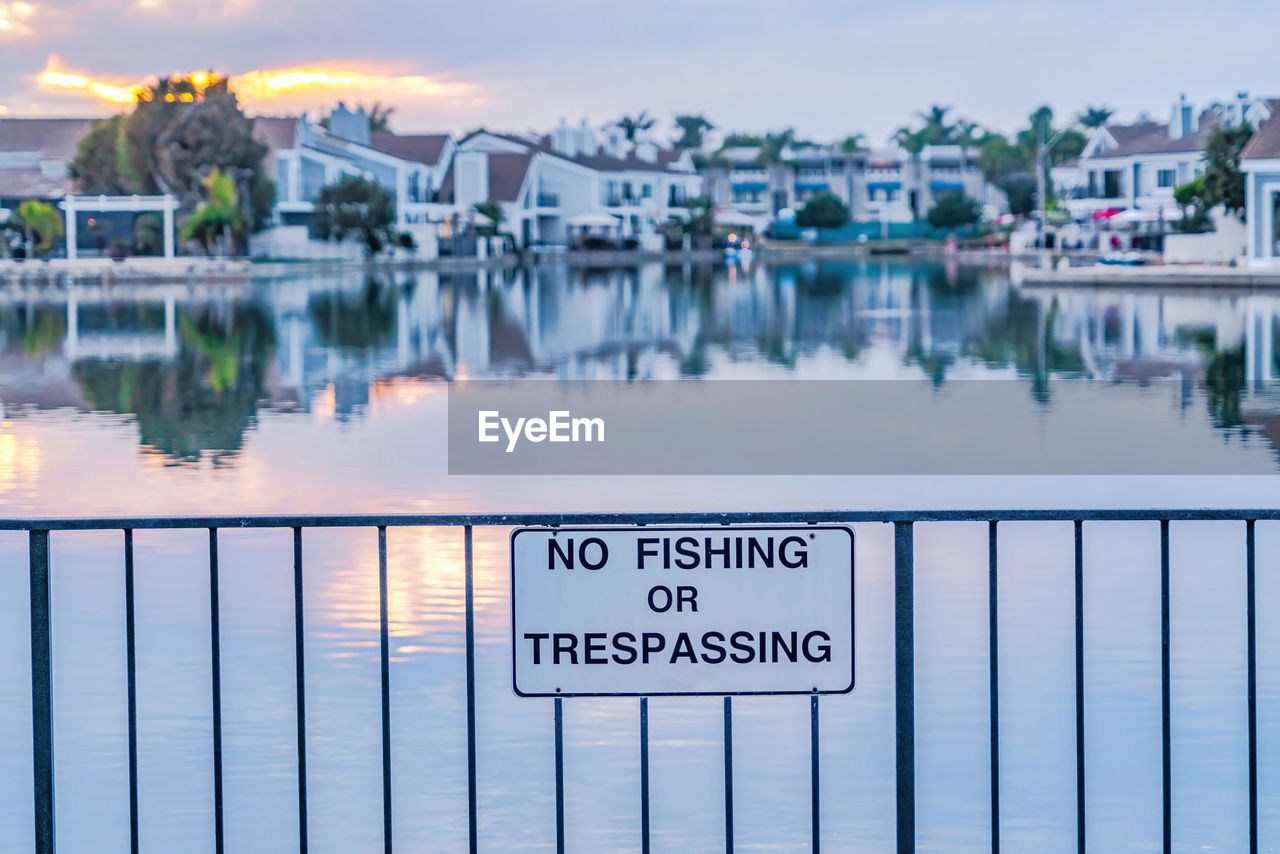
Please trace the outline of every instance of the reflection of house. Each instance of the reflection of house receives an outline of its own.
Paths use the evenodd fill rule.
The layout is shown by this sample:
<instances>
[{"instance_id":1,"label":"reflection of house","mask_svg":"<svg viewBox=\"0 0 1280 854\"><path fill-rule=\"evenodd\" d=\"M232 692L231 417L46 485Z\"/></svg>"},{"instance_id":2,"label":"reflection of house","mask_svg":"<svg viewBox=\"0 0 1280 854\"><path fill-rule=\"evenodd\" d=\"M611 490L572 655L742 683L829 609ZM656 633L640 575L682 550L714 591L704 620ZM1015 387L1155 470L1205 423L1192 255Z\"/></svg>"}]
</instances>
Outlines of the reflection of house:
<instances>
[{"instance_id":1,"label":"reflection of house","mask_svg":"<svg viewBox=\"0 0 1280 854\"><path fill-rule=\"evenodd\" d=\"M576 127L562 123L551 134L526 136L479 131L462 140L443 198L452 203L459 217L468 219L475 203L491 201L501 204L505 217L504 228L514 234L520 244L572 242L574 223L611 216L620 234L641 239L655 234L656 227L686 216L685 201L699 194L701 183L687 151L663 150L645 139L631 145L609 130L602 145L597 132L584 124Z\"/></svg>"},{"instance_id":2,"label":"reflection of house","mask_svg":"<svg viewBox=\"0 0 1280 854\"><path fill-rule=\"evenodd\" d=\"M1120 207L1159 211L1173 206L1173 190L1203 173L1204 148L1212 130L1222 123L1237 123L1242 120L1256 125L1270 117L1273 105L1269 99L1252 99L1243 91L1229 104L1199 113L1183 95L1173 106L1168 124L1145 121L1127 125L1113 124L1096 129L1088 141L1079 160L1054 169L1052 175L1055 187L1075 202L1069 206L1077 213Z\"/></svg>"},{"instance_id":3,"label":"reflection of house","mask_svg":"<svg viewBox=\"0 0 1280 854\"><path fill-rule=\"evenodd\" d=\"M67 168L74 157L80 140L92 126L94 120L77 118L25 119L0 117L0 208L16 208L17 204L26 199L60 200L73 189Z\"/></svg>"},{"instance_id":4,"label":"reflection of house","mask_svg":"<svg viewBox=\"0 0 1280 854\"><path fill-rule=\"evenodd\" d=\"M1280 115L1275 115L1262 125L1242 152L1241 166L1246 175L1246 192L1247 254L1253 266L1280 266Z\"/></svg>"}]
</instances>

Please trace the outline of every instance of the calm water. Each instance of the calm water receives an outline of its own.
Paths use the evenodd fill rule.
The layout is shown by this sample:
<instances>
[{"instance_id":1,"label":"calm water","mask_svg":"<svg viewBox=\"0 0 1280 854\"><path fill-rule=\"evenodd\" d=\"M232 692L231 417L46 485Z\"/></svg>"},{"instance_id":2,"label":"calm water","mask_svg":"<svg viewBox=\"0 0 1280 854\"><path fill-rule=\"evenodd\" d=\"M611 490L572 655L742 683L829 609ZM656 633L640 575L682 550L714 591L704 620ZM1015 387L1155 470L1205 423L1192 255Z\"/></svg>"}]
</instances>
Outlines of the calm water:
<instances>
[{"instance_id":1,"label":"calm water","mask_svg":"<svg viewBox=\"0 0 1280 854\"><path fill-rule=\"evenodd\" d=\"M6 515L596 509L793 509L830 507L1275 505L1280 464L1279 299L1245 293L1058 291L1017 287L1015 272L893 263L826 263L746 269L672 268L279 280L243 286L0 291L0 498ZM1056 382L1102 383L1168 413L1169 423L1232 457L1259 476L1158 478L628 477L459 478L445 475L445 388L455 378L908 378L933 383L999 377L1052 408ZM1160 848L1159 543L1156 525L1086 525L1089 844L1107 852ZM1001 535L1002 836L1009 851L1074 851L1072 550L1070 525L1003 525ZM1174 805L1176 850L1242 851L1247 844L1242 524L1173 526ZM389 540L396 840L402 851L466 850L461 531L391 530ZM373 532L324 531L306 534L310 839L314 851L381 850L377 555ZM988 835L985 525L926 525L917 530L918 818L922 851L980 851ZM223 692L228 851L275 851L296 846L291 543L287 531L222 535ZM141 821L144 851L211 851L206 542L200 533L142 532L137 537ZM121 850L129 838L120 534L85 533L54 537L54 646L59 843L62 851ZM824 841L830 851L889 851L893 840L892 541L884 526L857 527L858 689L822 702ZM510 695L506 530L477 531L477 574L481 845L490 852L554 849L551 703ZM764 698L735 705L736 840L742 850L805 851L808 831L808 703L802 698ZM567 818L571 851L639 850L635 701L566 702ZM721 849L720 703L713 699L651 702L654 849L693 852ZM0 534L0 716L0 852L30 848L30 722L24 539ZM1261 803L1264 848L1280 846L1280 669L1275 562L1280 528L1259 524Z\"/></svg>"}]
</instances>

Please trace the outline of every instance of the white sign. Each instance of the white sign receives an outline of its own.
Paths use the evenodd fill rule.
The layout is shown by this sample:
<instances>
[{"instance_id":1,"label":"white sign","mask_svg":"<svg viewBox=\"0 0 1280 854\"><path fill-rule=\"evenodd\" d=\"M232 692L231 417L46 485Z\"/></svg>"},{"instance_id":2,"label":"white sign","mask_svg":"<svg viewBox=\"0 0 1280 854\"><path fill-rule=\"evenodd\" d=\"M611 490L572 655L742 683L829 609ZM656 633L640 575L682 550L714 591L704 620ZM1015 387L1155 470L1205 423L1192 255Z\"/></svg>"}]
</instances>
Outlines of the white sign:
<instances>
[{"instance_id":1,"label":"white sign","mask_svg":"<svg viewBox=\"0 0 1280 854\"><path fill-rule=\"evenodd\" d=\"M737 526L520 529L511 534L513 687L520 696L552 696L843 693L854 685L853 532L848 527L806 525L790 527Z\"/></svg>"}]
</instances>

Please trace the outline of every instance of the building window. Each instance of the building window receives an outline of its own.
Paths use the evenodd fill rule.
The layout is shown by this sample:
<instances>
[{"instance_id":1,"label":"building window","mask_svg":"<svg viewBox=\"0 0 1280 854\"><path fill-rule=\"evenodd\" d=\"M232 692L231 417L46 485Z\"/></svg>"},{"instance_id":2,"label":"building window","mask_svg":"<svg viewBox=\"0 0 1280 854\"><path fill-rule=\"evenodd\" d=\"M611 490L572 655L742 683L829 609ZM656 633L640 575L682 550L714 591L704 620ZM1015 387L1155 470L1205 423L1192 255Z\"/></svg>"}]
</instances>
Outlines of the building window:
<instances>
[{"instance_id":1,"label":"building window","mask_svg":"<svg viewBox=\"0 0 1280 854\"><path fill-rule=\"evenodd\" d=\"M1121 170L1105 170L1103 173L1103 198L1112 199L1121 197Z\"/></svg>"},{"instance_id":2,"label":"building window","mask_svg":"<svg viewBox=\"0 0 1280 854\"><path fill-rule=\"evenodd\" d=\"M641 187L641 199L648 199L652 197L652 187L649 183L644 183Z\"/></svg>"},{"instance_id":3,"label":"building window","mask_svg":"<svg viewBox=\"0 0 1280 854\"><path fill-rule=\"evenodd\" d=\"M1176 182L1176 169L1159 169L1157 172L1157 187L1162 188L1173 188Z\"/></svg>"}]
</instances>

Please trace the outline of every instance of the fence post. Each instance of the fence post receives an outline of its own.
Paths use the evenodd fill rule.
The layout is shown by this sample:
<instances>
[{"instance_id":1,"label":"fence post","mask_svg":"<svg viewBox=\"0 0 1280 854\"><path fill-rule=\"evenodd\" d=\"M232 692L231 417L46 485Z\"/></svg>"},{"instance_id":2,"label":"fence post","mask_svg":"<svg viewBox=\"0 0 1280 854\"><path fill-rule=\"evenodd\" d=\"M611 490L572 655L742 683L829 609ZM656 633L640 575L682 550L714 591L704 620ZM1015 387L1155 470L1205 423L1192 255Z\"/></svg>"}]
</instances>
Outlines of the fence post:
<instances>
[{"instance_id":1,"label":"fence post","mask_svg":"<svg viewBox=\"0 0 1280 854\"><path fill-rule=\"evenodd\" d=\"M913 527L912 522L895 522L895 643L896 731L897 854L913 854L915 847L914 772L914 650L913 627Z\"/></svg>"},{"instance_id":2,"label":"fence post","mask_svg":"<svg viewBox=\"0 0 1280 854\"><path fill-rule=\"evenodd\" d=\"M51 649L49 546L49 530L31 530L29 534L31 663L32 667L32 713L33 783L35 822L35 854L54 854L55 846Z\"/></svg>"}]
</instances>

